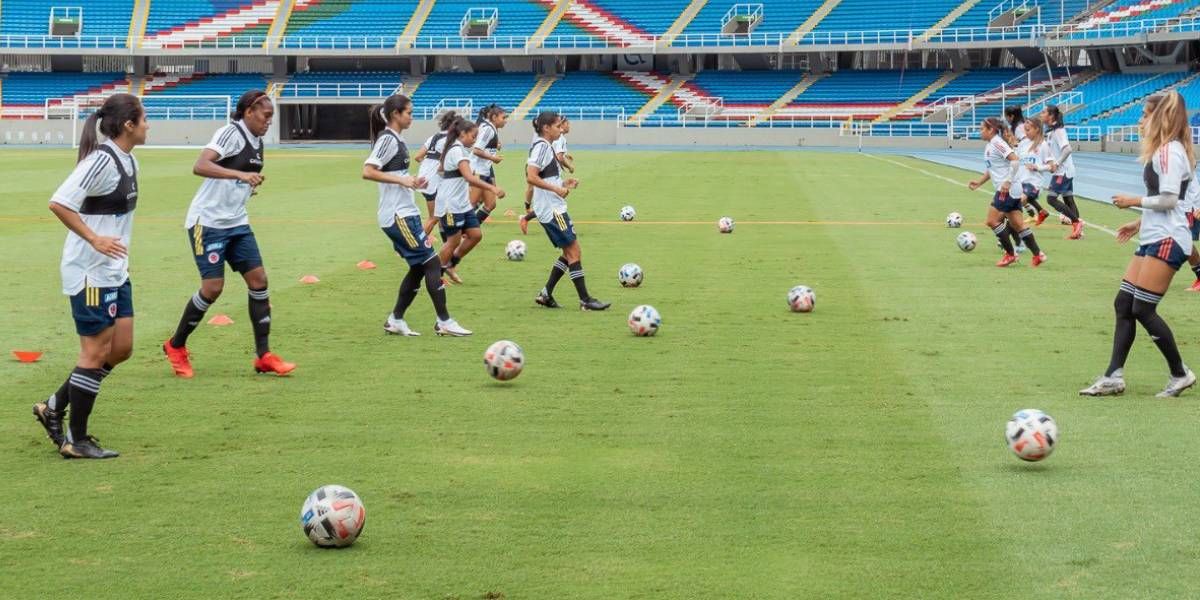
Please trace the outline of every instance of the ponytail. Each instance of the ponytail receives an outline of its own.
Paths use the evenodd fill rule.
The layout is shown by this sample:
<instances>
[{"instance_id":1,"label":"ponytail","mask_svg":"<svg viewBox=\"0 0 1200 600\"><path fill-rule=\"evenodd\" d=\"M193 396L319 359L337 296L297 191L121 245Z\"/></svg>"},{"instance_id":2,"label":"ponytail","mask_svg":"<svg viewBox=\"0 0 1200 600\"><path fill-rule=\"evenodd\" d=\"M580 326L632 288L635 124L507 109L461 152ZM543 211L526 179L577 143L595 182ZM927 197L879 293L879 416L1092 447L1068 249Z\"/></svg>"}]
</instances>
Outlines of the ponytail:
<instances>
[{"instance_id":1,"label":"ponytail","mask_svg":"<svg viewBox=\"0 0 1200 600\"><path fill-rule=\"evenodd\" d=\"M384 109L383 105L372 105L368 110L369 138L372 143L376 141L379 134L383 131L386 126L386 122L384 116Z\"/></svg>"},{"instance_id":2,"label":"ponytail","mask_svg":"<svg viewBox=\"0 0 1200 600\"><path fill-rule=\"evenodd\" d=\"M444 150L441 157L441 162L440 169L444 172L446 171L445 162L450 150L462 135L476 128L476 124L465 118L459 117L447 129L447 136L444 145Z\"/></svg>"},{"instance_id":3,"label":"ponytail","mask_svg":"<svg viewBox=\"0 0 1200 600\"><path fill-rule=\"evenodd\" d=\"M383 131L390 123L390 120L394 112L401 112L411 104L411 100L407 96L396 94L387 98L383 104L371 106L368 116L370 139L373 143Z\"/></svg>"},{"instance_id":4,"label":"ponytail","mask_svg":"<svg viewBox=\"0 0 1200 600\"><path fill-rule=\"evenodd\" d=\"M560 120L560 117L558 113L551 111L546 111L538 114L532 123L533 128L538 135L541 136L545 128L554 124Z\"/></svg>"},{"instance_id":5,"label":"ponytail","mask_svg":"<svg viewBox=\"0 0 1200 600\"><path fill-rule=\"evenodd\" d=\"M1046 124L1048 129L1053 130L1064 126L1061 110L1057 105L1047 105L1044 110L1052 118L1052 122Z\"/></svg>"},{"instance_id":6,"label":"ponytail","mask_svg":"<svg viewBox=\"0 0 1200 600\"><path fill-rule=\"evenodd\" d=\"M263 90L251 90L242 94L237 103L235 109L229 117L233 120L242 120L247 112L255 107L265 98L269 104L270 97Z\"/></svg>"},{"instance_id":7,"label":"ponytail","mask_svg":"<svg viewBox=\"0 0 1200 600\"><path fill-rule=\"evenodd\" d=\"M124 133L124 125L129 122L136 124L142 119L144 110L140 101L136 96L125 93L117 93L108 97L100 108L91 114L85 121L79 142L77 162L82 160L97 149L99 145L97 131L110 139L116 139Z\"/></svg>"},{"instance_id":8,"label":"ponytail","mask_svg":"<svg viewBox=\"0 0 1200 600\"><path fill-rule=\"evenodd\" d=\"M450 110L443 113L439 118L439 131L447 131L451 126L460 116L453 110Z\"/></svg>"}]
</instances>

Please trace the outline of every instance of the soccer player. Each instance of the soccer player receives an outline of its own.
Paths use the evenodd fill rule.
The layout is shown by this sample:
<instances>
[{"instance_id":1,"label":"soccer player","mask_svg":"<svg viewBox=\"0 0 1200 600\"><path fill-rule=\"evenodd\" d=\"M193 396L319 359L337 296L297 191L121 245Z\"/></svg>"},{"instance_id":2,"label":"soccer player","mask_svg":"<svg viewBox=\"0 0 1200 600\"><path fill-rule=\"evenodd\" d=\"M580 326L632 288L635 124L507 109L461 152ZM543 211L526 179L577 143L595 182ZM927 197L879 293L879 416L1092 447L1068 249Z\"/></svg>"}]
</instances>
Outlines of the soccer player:
<instances>
[{"instance_id":1,"label":"soccer player","mask_svg":"<svg viewBox=\"0 0 1200 600\"><path fill-rule=\"evenodd\" d=\"M186 342L223 290L226 262L243 277L247 285L249 298L249 316L255 339L256 357L252 365L256 372L287 375L297 367L270 351L269 340L271 313L267 277L255 236L249 225L246 203L264 181L263 136L267 133L274 115L274 106L267 94L260 90L251 90L241 96L231 117L233 122L220 128L202 151L193 168L193 174L204 178L192 201L185 222L193 255L201 277L201 287L186 304L174 335L163 343L163 349L176 375L183 378L190 378L194 375Z\"/></svg>"},{"instance_id":2,"label":"soccer player","mask_svg":"<svg viewBox=\"0 0 1200 600\"><path fill-rule=\"evenodd\" d=\"M419 163L419 169L418 176L425 181L425 185L420 190L426 202L427 212L427 218L423 225L423 229L426 234L430 234L437 221L435 214L437 186L440 181L440 164L447 130L458 116L456 112L451 110L441 114L439 118L439 131L428 137L422 146L413 156L413 160Z\"/></svg>"},{"instance_id":3,"label":"soccer player","mask_svg":"<svg viewBox=\"0 0 1200 600\"><path fill-rule=\"evenodd\" d=\"M1022 121L1020 128L1026 133L1017 146L1017 153L1023 165L1019 177L1022 201L1036 210L1036 224L1041 225L1049 215L1037 200L1041 189L1045 189L1046 179L1045 174L1048 170L1051 157L1049 147L1045 142L1043 128L1039 119L1033 118Z\"/></svg>"},{"instance_id":4,"label":"soccer player","mask_svg":"<svg viewBox=\"0 0 1200 600\"><path fill-rule=\"evenodd\" d=\"M1047 129L1047 138L1052 154L1052 175L1047 200L1055 209L1069 218L1073 228L1067 239L1081 239L1083 224L1074 198L1073 187L1073 179L1076 173L1072 155L1072 149L1065 128L1060 109L1055 105L1047 105L1042 114L1042 121Z\"/></svg>"},{"instance_id":5,"label":"soccer player","mask_svg":"<svg viewBox=\"0 0 1200 600\"><path fill-rule=\"evenodd\" d=\"M1020 166L1017 155L1004 139L1005 124L997 117L989 117L981 122L981 137L987 144L984 154L986 167L981 178L969 182L968 187L972 190L976 190L990 179L994 182L995 192L986 222L993 230L1005 253L996 266L1006 267L1017 261L1007 230L1010 226L1015 229L1019 238L1033 253L1032 266L1037 267L1048 258L1040 250L1032 230L1025 226L1019 198L1012 196L1010 190L1019 172ZM1008 224L1003 223L1007 216Z\"/></svg>"},{"instance_id":6,"label":"soccer player","mask_svg":"<svg viewBox=\"0 0 1200 600\"><path fill-rule=\"evenodd\" d=\"M80 353L73 371L53 395L33 406L33 413L64 458L104 459L117 457L119 453L100 447L97 439L88 433L88 422L103 380L132 354L134 314L128 260L134 213L138 197L138 163L131 153L136 146L144 144L149 127L141 102L134 95L119 93L111 96L83 124L76 167L50 199L49 210L68 228L61 264L62 292L69 296L77 334L80 338ZM96 126L109 139L98 144ZM63 418L69 407L68 431L63 431Z\"/></svg>"},{"instance_id":7,"label":"soccer player","mask_svg":"<svg viewBox=\"0 0 1200 600\"><path fill-rule=\"evenodd\" d=\"M498 130L505 127L508 116L507 112L497 105L493 104L481 109L478 122L479 130L471 150L475 174L486 183L495 185L496 181L493 167L503 162L500 153L502 145L499 138ZM497 203L497 194L485 188L473 187L470 191L470 203L475 209L478 220L481 224L489 218Z\"/></svg>"},{"instance_id":8,"label":"soccer player","mask_svg":"<svg viewBox=\"0 0 1200 600\"><path fill-rule=\"evenodd\" d=\"M380 228L392 241L394 249L408 264L409 270L401 282L395 306L385 321L384 330L388 333L406 336L421 335L410 328L404 319L405 312L415 298L423 278L437 315L434 331L437 335L466 336L473 333L461 327L449 314L446 304L446 296L441 277L441 264L432 248L432 243L424 230L418 207L414 200L414 190L422 188L427 182L422 178L408 175L410 162L407 147L401 134L412 124L412 102L407 96L393 94L380 106L372 107L369 118L373 148L363 167L362 178L379 183L379 202L377 216Z\"/></svg>"},{"instance_id":9,"label":"soccer player","mask_svg":"<svg viewBox=\"0 0 1200 600\"><path fill-rule=\"evenodd\" d=\"M559 125L560 118L555 112L542 112L532 121L537 137L531 146L526 166L526 182L534 188L533 209L552 243L562 253L553 266L547 283L535 299L536 303L548 308L556 308L560 306L553 297L554 289L563 275L568 273L579 297L581 310L606 310L610 305L591 296L586 287L584 271L581 262L581 248L575 234L573 224L567 210L566 198L578 185L578 181L572 178L564 181L552 145L560 135Z\"/></svg>"},{"instance_id":10,"label":"soccer player","mask_svg":"<svg viewBox=\"0 0 1200 600\"><path fill-rule=\"evenodd\" d=\"M1125 391L1123 368L1136 334L1136 322L1142 325L1165 358L1170 371L1168 383L1158 397L1175 397L1195 384L1196 376L1183 362L1171 329L1156 311L1175 273L1187 258L1192 247L1186 212L1180 199L1187 195L1195 165L1195 157L1184 99L1177 91L1147 97L1139 128L1141 139L1141 159L1144 164L1145 196L1117 194L1111 200L1119 208L1141 207L1141 218L1118 228L1118 241L1125 242L1137 234L1139 245L1127 267L1114 303L1116 321L1111 358L1107 369L1092 385L1080 391L1080 395L1097 396L1117 395Z\"/></svg>"},{"instance_id":11,"label":"soccer player","mask_svg":"<svg viewBox=\"0 0 1200 600\"><path fill-rule=\"evenodd\" d=\"M565 168L573 175L575 171L574 159L568 152L566 135L570 132L570 123L566 116L562 116L559 126L561 136L551 145L560 166ZM528 224L531 220L535 219L536 215L531 208L533 196L533 186L529 185L526 192L525 207L526 213L519 218L519 226L523 234L527 234ZM536 132L534 142L538 137Z\"/></svg>"},{"instance_id":12,"label":"soccer player","mask_svg":"<svg viewBox=\"0 0 1200 600\"><path fill-rule=\"evenodd\" d=\"M1181 201L1187 212L1189 227L1193 243L1192 251L1188 259L1190 267L1197 278L1187 290L1191 292L1200 292L1200 250L1195 242L1200 241L1200 182L1189 185L1185 198ZM1196 182L1200 171L1193 175L1191 182Z\"/></svg>"},{"instance_id":13,"label":"soccer player","mask_svg":"<svg viewBox=\"0 0 1200 600\"><path fill-rule=\"evenodd\" d=\"M444 242L439 251L442 268L451 282L458 283L463 282L456 269L461 260L482 240L479 218L469 201L469 188L475 187L487 190L499 198L504 198L504 190L476 175L472 168L469 148L474 144L480 127L468 120L460 117L453 122L448 129L441 161L441 178L437 192L435 213L440 220Z\"/></svg>"}]
</instances>

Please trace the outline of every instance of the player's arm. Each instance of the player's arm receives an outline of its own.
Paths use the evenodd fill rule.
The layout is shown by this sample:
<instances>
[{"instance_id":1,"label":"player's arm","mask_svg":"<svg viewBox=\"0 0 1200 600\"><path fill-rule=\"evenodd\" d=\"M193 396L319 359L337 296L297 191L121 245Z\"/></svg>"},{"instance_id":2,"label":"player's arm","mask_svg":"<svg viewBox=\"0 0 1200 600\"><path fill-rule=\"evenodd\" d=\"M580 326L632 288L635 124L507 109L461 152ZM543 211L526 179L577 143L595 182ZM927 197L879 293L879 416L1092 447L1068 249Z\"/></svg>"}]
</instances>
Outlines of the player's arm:
<instances>
[{"instance_id":1,"label":"player's arm","mask_svg":"<svg viewBox=\"0 0 1200 600\"><path fill-rule=\"evenodd\" d=\"M472 147L472 154L477 157L493 162L494 164L498 164L502 161L502 157L499 154L493 155L489 153L485 150L479 147Z\"/></svg>"},{"instance_id":2,"label":"player's arm","mask_svg":"<svg viewBox=\"0 0 1200 600\"><path fill-rule=\"evenodd\" d=\"M575 171L573 160L570 156L562 152L558 152L556 155L556 160L566 168L570 172L573 174Z\"/></svg>"},{"instance_id":3,"label":"player's arm","mask_svg":"<svg viewBox=\"0 0 1200 600\"><path fill-rule=\"evenodd\" d=\"M413 162L419 163L423 161L427 154L427 149L425 146L421 146L414 154L412 158Z\"/></svg>"},{"instance_id":4,"label":"player's arm","mask_svg":"<svg viewBox=\"0 0 1200 600\"><path fill-rule=\"evenodd\" d=\"M563 186L556 186L544 180L539 174L539 167L535 165L527 164L526 173L526 178L527 182L530 186L539 188L553 193L561 197L566 198L570 192L570 188Z\"/></svg>"},{"instance_id":5,"label":"player's arm","mask_svg":"<svg viewBox=\"0 0 1200 600\"><path fill-rule=\"evenodd\" d=\"M473 173L470 167L469 161L464 158L459 164L459 171L462 177L473 187L480 188L491 192L499 198L505 198L505 193L503 189L495 185L487 183Z\"/></svg>"},{"instance_id":6,"label":"player's arm","mask_svg":"<svg viewBox=\"0 0 1200 600\"><path fill-rule=\"evenodd\" d=\"M127 254L127 250L119 237L101 236L92 231L82 219L77 211L61 203L52 201L48 207L51 211L68 229L87 242L98 252L112 258L124 258Z\"/></svg>"},{"instance_id":7,"label":"player's arm","mask_svg":"<svg viewBox=\"0 0 1200 600\"><path fill-rule=\"evenodd\" d=\"M244 172L226 168L215 163L221 158L217 151L206 147L201 153L193 167L193 173L198 176L215 179L231 179L240 181L254 187L261 185L266 178L259 173Z\"/></svg>"},{"instance_id":8,"label":"player's arm","mask_svg":"<svg viewBox=\"0 0 1200 600\"><path fill-rule=\"evenodd\" d=\"M970 181L968 184L969 189L973 190L977 189L990 180L990 171L984 170L980 179Z\"/></svg>"},{"instance_id":9,"label":"player's arm","mask_svg":"<svg viewBox=\"0 0 1200 600\"><path fill-rule=\"evenodd\" d=\"M425 182L422 178L409 175L396 175L383 172L374 164L367 163L363 165L362 178L366 180L389 184L393 184L412 189L424 187Z\"/></svg>"}]
</instances>

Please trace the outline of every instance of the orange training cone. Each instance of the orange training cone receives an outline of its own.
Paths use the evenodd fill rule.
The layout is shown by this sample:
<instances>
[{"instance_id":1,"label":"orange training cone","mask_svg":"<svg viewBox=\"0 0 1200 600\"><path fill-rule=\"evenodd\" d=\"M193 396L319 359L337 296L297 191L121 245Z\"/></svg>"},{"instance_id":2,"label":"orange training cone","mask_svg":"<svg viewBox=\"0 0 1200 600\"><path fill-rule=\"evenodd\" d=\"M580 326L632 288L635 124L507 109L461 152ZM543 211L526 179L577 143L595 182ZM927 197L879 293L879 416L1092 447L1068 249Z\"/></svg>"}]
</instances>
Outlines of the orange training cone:
<instances>
[{"instance_id":1,"label":"orange training cone","mask_svg":"<svg viewBox=\"0 0 1200 600\"><path fill-rule=\"evenodd\" d=\"M357 263L357 268L361 270L369 270L374 269L378 266L370 260L364 260Z\"/></svg>"},{"instance_id":2,"label":"orange training cone","mask_svg":"<svg viewBox=\"0 0 1200 600\"><path fill-rule=\"evenodd\" d=\"M313 275L307 275L302 277L299 281L304 284L314 284L320 282L319 278Z\"/></svg>"},{"instance_id":3,"label":"orange training cone","mask_svg":"<svg viewBox=\"0 0 1200 600\"><path fill-rule=\"evenodd\" d=\"M209 325L218 326L224 326L233 324L234 322L228 315L222 314L218 314L209 320L208 323Z\"/></svg>"},{"instance_id":4,"label":"orange training cone","mask_svg":"<svg viewBox=\"0 0 1200 600\"><path fill-rule=\"evenodd\" d=\"M31 363L36 362L39 360L43 353L39 351L23 351L13 350L12 353L20 363Z\"/></svg>"}]
</instances>

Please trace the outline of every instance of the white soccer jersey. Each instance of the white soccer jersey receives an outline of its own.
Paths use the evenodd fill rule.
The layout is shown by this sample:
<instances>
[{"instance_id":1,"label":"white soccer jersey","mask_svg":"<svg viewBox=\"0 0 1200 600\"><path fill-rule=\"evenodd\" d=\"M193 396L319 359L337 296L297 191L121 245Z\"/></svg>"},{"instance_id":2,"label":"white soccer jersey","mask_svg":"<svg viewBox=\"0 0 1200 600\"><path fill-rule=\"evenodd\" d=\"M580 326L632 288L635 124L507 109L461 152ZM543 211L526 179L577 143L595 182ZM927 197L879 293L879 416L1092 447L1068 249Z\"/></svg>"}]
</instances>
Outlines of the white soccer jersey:
<instances>
[{"instance_id":1,"label":"white soccer jersey","mask_svg":"<svg viewBox=\"0 0 1200 600\"><path fill-rule=\"evenodd\" d=\"M440 155L444 151L445 137L445 131L433 135L426 139L423 146L426 154L419 167L418 176L426 179L427 183L420 191L426 194L436 194L440 178ZM430 158L431 154L438 158Z\"/></svg>"},{"instance_id":2,"label":"white soccer jersey","mask_svg":"<svg viewBox=\"0 0 1200 600\"><path fill-rule=\"evenodd\" d=\"M553 223L555 215L566 213L568 204L564 198L553 192L537 187L533 187L532 209L541 223ZM551 144L539 136L534 142L531 147L530 155L527 161L527 165L536 167L540 171L544 171L553 164L556 168L552 169L554 175L542 177L548 183L559 186L563 184L561 176L557 171L558 165Z\"/></svg>"},{"instance_id":3,"label":"white soccer jersey","mask_svg":"<svg viewBox=\"0 0 1200 600\"><path fill-rule=\"evenodd\" d=\"M562 154L565 156L567 152L567 141L565 133L552 143L553 151L557 154Z\"/></svg>"},{"instance_id":4,"label":"white soccer jersey","mask_svg":"<svg viewBox=\"0 0 1200 600\"><path fill-rule=\"evenodd\" d=\"M439 183L435 207L435 215L441 217L448 213L453 214L464 213L471 210L469 199L469 184L464 177L447 177L443 176ZM458 141L446 149L444 156L445 172L457 172L462 161L470 161L470 152Z\"/></svg>"},{"instance_id":5,"label":"white soccer jersey","mask_svg":"<svg viewBox=\"0 0 1200 600\"><path fill-rule=\"evenodd\" d=\"M498 153L497 149L487 147L491 145L495 144L498 133L494 126L486 120L478 126L478 133L473 148L481 150L489 155L494 156ZM481 176L492 176L494 162L477 156L472 155L473 167L475 173Z\"/></svg>"},{"instance_id":6,"label":"white soccer jersey","mask_svg":"<svg viewBox=\"0 0 1200 600\"><path fill-rule=\"evenodd\" d=\"M378 183L379 194L378 221L380 227L389 227L399 218L421 215L414 200L414 190L400 185L388 183ZM377 139L369 156L364 163L375 166L381 170L401 153L401 145L405 143L399 132L387 128L393 135L381 134ZM408 175L408 169L383 171L390 175Z\"/></svg>"},{"instance_id":7,"label":"white soccer jersey","mask_svg":"<svg viewBox=\"0 0 1200 600\"><path fill-rule=\"evenodd\" d=\"M1200 177L1200 170L1193 174L1189 184L1187 192L1181 201L1186 211L1193 212L1200 209L1200 180L1197 179Z\"/></svg>"},{"instance_id":8,"label":"white soccer jersey","mask_svg":"<svg viewBox=\"0 0 1200 600\"><path fill-rule=\"evenodd\" d=\"M1065 127L1058 127L1050 131L1047 140L1051 150L1052 158L1056 161L1061 156L1064 149L1069 147L1070 143L1066 134ZM1074 178L1076 174L1073 156L1068 156L1068 158L1060 164L1056 164L1056 169L1052 174L1056 176L1064 176L1068 178Z\"/></svg>"},{"instance_id":9,"label":"white soccer jersey","mask_svg":"<svg viewBox=\"0 0 1200 600\"><path fill-rule=\"evenodd\" d=\"M1183 249L1185 254L1189 254L1192 244L1187 218L1187 212L1182 199L1173 209L1161 210L1143 209L1139 234L1140 244L1150 244L1170 237ZM1179 194L1184 181L1191 179L1191 168L1183 145L1177 141L1172 141L1155 152L1150 164L1153 174L1157 179L1158 189L1147 189L1147 195L1158 195L1165 192ZM1192 188L1193 182L1187 185Z\"/></svg>"},{"instance_id":10,"label":"white soccer jersey","mask_svg":"<svg viewBox=\"0 0 1200 600\"><path fill-rule=\"evenodd\" d=\"M1044 189L1048 183L1048 172L1043 170L1031 171L1027 168L1030 164L1039 169L1044 169L1051 158L1049 146L1044 140L1035 148L1031 139L1025 138L1019 142L1017 150L1018 157L1021 162L1018 179L1021 184L1029 184L1039 190Z\"/></svg>"},{"instance_id":11,"label":"white soccer jersey","mask_svg":"<svg viewBox=\"0 0 1200 600\"><path fill-rule=\"evenodd\" d=\"M225 229L249 224L246 205L253 191L249 185L235 179L223 179L205 178L190 204L185 223L185 229L199 224L207 228ZM239 154L243 150L247 139L251 140L254 148L262 148L263 141L248 130L242 121L236 121L219 128L205 148L218 154L217 161ZM238 132L239 128L245 137Z\"/></svg>"},{"instance_id":12,"label":"white soccer jersey","mask_svg":"<svg viewBox=\"0 0 1200 600\"><path fill-rule=\"evenodd\" d=\"M1003 183L1008 180L1011 172L1011 166L1007 157L1015 152L1000 135L995 135L985 147L984 155L986 167L995 189L999 191ZM1013 188L1009 194L1019 197L1019 189ZM1018 180L1014 177L1014 185Z\"/></svg>"},{"instance_id":13,"label":"white soccer jersey","mask_svg":"<svg viewBox=\"0 0 1200 600\"><path fill-rule=\"evenodd\" d=\"M87 285L94 287L120 287L129 278L128 258L111 258L94 250L90 244L73 232L68 232L63 249L61 264L62 292L67 295L77 294ZM86 197L108 195L117 189L121 176L112 159L107 153L96 150L80 161L68 177L55 192L50 201L79 212ZM118 215L80 214L81 219L96 235L119 238L129 251L133 221L133 211ZM109 141L103 143L114 151L126 172L131 174L137 171L137 160Z\"/></svg>"},{"instance_id":14,"label":"white soccer jersey","mask_svg":"<svg viewBox=\"0 0 1200 600\"><path fill-rule=\"evenodd\" d=\"M1024 120L1016 125L1013 129L1013 133L1015 138L1019 143L1027 139L1027 135L1025 131L1024 124Z\"/></svg>"}]
</instances>

